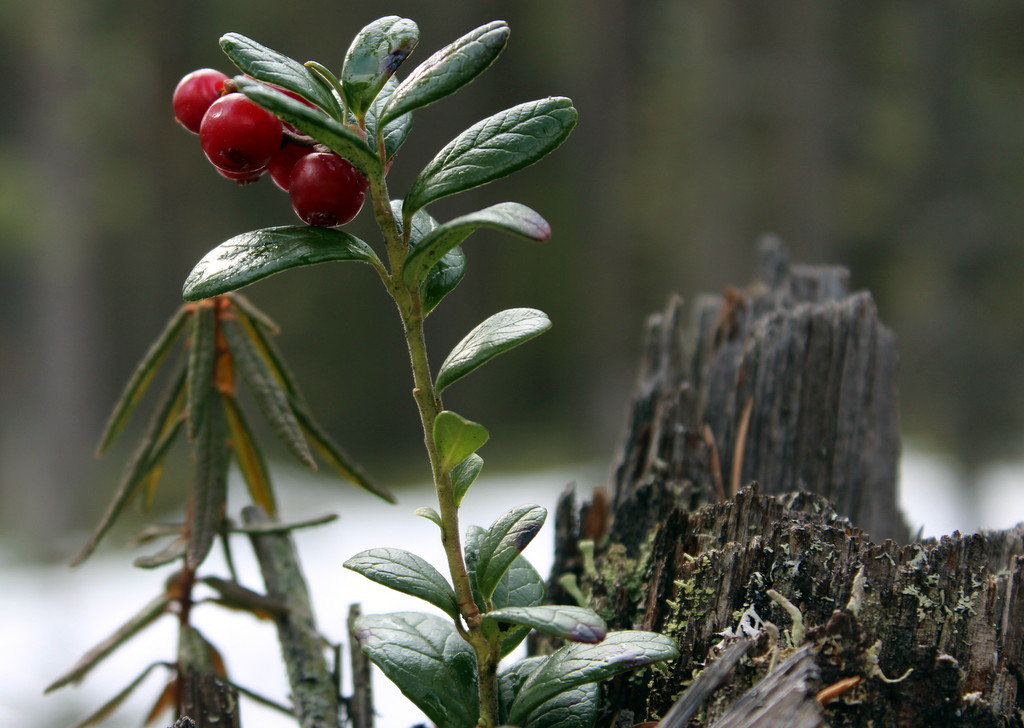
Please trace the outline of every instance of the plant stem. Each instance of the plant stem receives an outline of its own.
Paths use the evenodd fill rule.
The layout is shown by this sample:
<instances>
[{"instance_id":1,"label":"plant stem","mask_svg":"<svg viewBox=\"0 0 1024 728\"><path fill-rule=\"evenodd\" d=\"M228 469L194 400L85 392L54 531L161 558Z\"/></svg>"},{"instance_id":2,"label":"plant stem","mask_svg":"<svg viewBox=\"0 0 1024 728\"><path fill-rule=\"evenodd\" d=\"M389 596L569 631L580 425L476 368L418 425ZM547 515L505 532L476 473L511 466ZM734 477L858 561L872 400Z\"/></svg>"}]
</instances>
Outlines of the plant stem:
<instances>
[{"instance_id":1,"label":"plant stem","mask_svg":"<svg viewBox=\"0 0 1024 728\"><path fill-rule=\"evenodd\" d=\"M478 670L479 708L478 728L495 728L498 724L497 651L482 631L480 609L474 599L461 543L458 509L451 483L450 473L443 470L433 437L434 422L442 407L442 402L433 385L424 337L422 301L418 287L411 289L404 284L402 269L407 255L412 223L410 218L405 216L402 230L392 211L386 183L382 175L369 181L378 224L385 239L390 267L390 274L381 273L382 281L399 309L409 353L414 383L413 394L419 413L439 507L441 537L460 611L467 631L465 635L476 653ZM384 160L383 140L378 136L378 155Z\"/></svg>"}]
</instances>

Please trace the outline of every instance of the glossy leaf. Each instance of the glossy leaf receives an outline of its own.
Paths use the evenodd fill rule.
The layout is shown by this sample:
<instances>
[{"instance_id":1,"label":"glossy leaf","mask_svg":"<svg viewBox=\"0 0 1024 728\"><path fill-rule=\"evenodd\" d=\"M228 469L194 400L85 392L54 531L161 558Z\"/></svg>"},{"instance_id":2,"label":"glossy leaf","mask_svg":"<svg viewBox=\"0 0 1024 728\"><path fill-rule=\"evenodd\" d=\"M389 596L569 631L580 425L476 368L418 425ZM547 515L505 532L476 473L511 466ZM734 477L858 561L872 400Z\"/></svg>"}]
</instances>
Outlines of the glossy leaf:
<instances>
[{"instance_id":1,"label":"glossy leaf","mask_svg":"<svg viewBox=\"0 0 1024 728\"><path fill-rule=\"evenodd\" d=\"M428 273L422 289L422 303L424 315L428 314L439 304L441 300L457 287L465 275L466 271L466 256L460 247L455 247L447 252L434 266Z\"/></svg>"},{"instance_id":2,"label":"glossy leaf","mask_svg":"<svg viewBox=\"0 0 1024 728\"><path fill-rule=\"evenodd\" d=\"M438 199L502 178L537 161L558 147L567 137L576 123L577 115L570 99L562 97L549 98L527 102L498 113L473 125L442 149L418 176L405 199L406 214L411 213Z\"/></svg>"},{"instance_id":3,"label":"glossy leaf","mask_svg":"<svg viewBox=\"0 0 1024 728\"><path fill-rule=\"evenodd\" d=\"M181 409L184 401L185 381L185 372L183 369L173 381L163 396L162 403L151 418L141 442L133 454L122 476L114 497L86 544L72 562L72 566L78 566L91 554L130 501L144 483L146 478L160 463L182 429Z\"/></svg>"},{"instance_id":4,"label":"glossy leaf","mask_svg":"<svg viewBox=\"0 0 1024 728\"><path fill-rule=\"evenodd\" d=\"M468 420L453 412L448 410L438 413L433 426L433 439L439 455L441 470L446 473L481 447L489 437L489 433L483 426Z\"/></svg>"},{"instance_id":5,"label":"glossy leaf","mask_svg":"<svg viewBox=\"0 0 1024 728\"><path fill-rule=\"evenodd\" d=\"M629 630L609 633L604 641L598 644L572 643L556 650L523 684L509 711L509 723L523 726L535 710L553 697L584 684L605 680L621 673L662 661L674 659L678 656L678 648L671 638L654 633Z\"/></svg>"},{"instance_id":6,"label":"glossy leaf","mask_svg":"<svg viewBox=\"0 0 1024 728\"><path fill-rule=\"evenodd\" d=\"M419 612L361 616L354 623L354 635L364 652L432 722L445 728L474 728L477 717L477 693L476 660L472 647L459 636L450 620Z\"/></svg>"},{"instance_id":7,"label":"glossy leaf","mask_svg":"<svg viewBox=\"0 0 1024 728\"><path fill-rule=\"evenodd\" d=\"M504 202L460 217L436 227L413 245L403 268L403 278L408 285L412 286L423 279L427 273L438 261L466 239L472 232L483 227L492 228L538 242L546 241L551 235L550 227L543 217L525 205L512 202Z\"/></svg>"},{"instance_id":8,"label":"glossy leaf","mask_svg":"<svg viewBox=\"0 0 1024 728\"><path fill-rule=\"evenodd\" d=\"M417 45L419 37L418 27L414 21L396 16L387 16L378 19L364 27L355 37L346 54L341 75L343 90L349 110L358 118L362 117L390 77Z\"/></svg>"},{"instance_id":9,"label":"glossy leaf","mask_svg":"<svg viewBox=\"0 0 1024 728\"><path fill-rule=\"evenodd\" d=\"M424 315L429 314L444 297L460 283L466 272L466 259L462 249L456 246L443 255L428 272L422 287L422 303ZM412 216L409 241L411 248L415 248L420 241L438 227L437 221L424 210L419 210ZM401 231L404 223L402 216L402 204L400 200L392 202L392 210Z\"/></svg>"},{"instance_id":10,"label":"glossy leaf","mask_svg":"<svg viewBox=\"0 0 1024 728\"><path fill-rule=\"evenodd\" d=\"M460 505L465 495L482 470L484 462L482 458L475 454L471 454L452 469L451 474L452 489L455 497L456 505Z\"/></svg>"},{"instance_id":11,"label":"glossy leaf","mask_svg":"<svg viewBox=\"0 0 1024 728\"><path fill-rule=\"evenodd\" d=\"M212 386L216 353L216 311L214 301L199 302L193 316L189 340L189 354L187 368L187 412L188 434L190 441L195 439L206 408L215 392Z\"/></svg>"},{"instance_id":12,"label":"glossy leaf","mask_svg":"<svg viewBox=\"0 0 1024 728\"><path fill-rule=\"evenodd\" d=\"M605 622L592 610L580 607L553 605L541 605L526 607L506 607L494 610L483 616L485 620L504 622L529 627L556 637L574 642L597 643L604 639L606 632Z\"/></svg>"},{"instance_id":13,"label":"glossy leaf","mask_svg":"<svg viewBox=\"0 0 1024 728\"><path fill-rule=\"evenodd\" d=\"M103 455L123 429L133 411L147 390L160 366L177 342L192 312L190 308L182 306L174 315L157 338L151 345L129 379L115 406L105 427L96 452L97 456Z\"/></svg>"},{"instance_id":14,"label":"glossy leaf","mask_svg":"<svg viewBox=\"0 0 1024 728\"><path fill-rule=\"evenodd\" d=\"M222 329L241 374L262 413L278 437L296 458L312 470L316 470L316 465L295 414L288 393L283 389L267 366L253 343L237 320L227 318L222 321Z\"/></svg>"},{"instance_id":15,"label":"glossy leaf","mask_svg":"<svg viewBox=\"0 0 1024 728\"><path fill-rule=\"evenodd\" d=\"M498 677L499 705L499 722L505 723L510 708L523 684L540 666L547 657L541 656L527 657L510 664L499 672Z\"/></svg>"},{"instance_id":16,"label":"glossy leaf","mask_svg":"<svg viewBox=\"0 0 1024 728\"><path fill-rule=\"evenodd\" d=\"M195 442L193 468L187 512L187 525L188 547L186 553L186 565L194 570L206 557L223 523L227 494L227 479L230 455L228 447L225 415L222 407L210 406L206 410Z\"/></svg>"},{"instance_id":17,"label":"glossy leaf","mask_svg":"<svg viewBox=\"0 0 1024 728\"><path fill-rule=\"evenodd\" d=\"M140 632L166 612L172 601L168 594L162 594L150 602L106 639L87 652L71 669L48 686L44 691L48 693L67 685L81 681L92 669L121 645Z\"/></svg>"},{"instance_id":18,"label":"glossy leaf","mask_svg":"<svg viewBox=\"0 0 1024 728\"><path fill-rule=\"evenodd\" d=\"M441 517L434 508L427 507L420 507L413 510L413 514L431 521L436 524L439 528L443 528Z\"/></svg>"},{"instance_id":19,"label":"glossy leaf","mask_svg":"<svg viewBox=\"0 0 1024 728\"><path fill-rule=\"evenodd\" d=\"M537 505L524 505L513 509L499 517L484 534L480 544L476 566L476 582L483 596L488 599L506 571L535 536L542 526L546 518L547 510Z\"/></svg>"},{"instance_id":20,"label":"glossy leaf","mask_svg":"<svg viewBox=\"0 0 1024 728\"><path fill-rule=\"evenodd\" d=\"M233 80L239 90L252 100L298 130L329 148L346 159L368 177L380 171L381 165L374 152L357 132L333 119L321 111L310 107L269 86L237 75Z\"/></svg>"},{"instance_id":21,"label":"glossy leaf","mask_svg":"<svg viewBox=\"0 0 1024 728\"><path fill-rule=\"evenodd\" d=\"M412 114L405 114L385 121L382 131L385 152L384 161L391 159L406 140L412 128L413 118ZM378 127L381 109L385 106L399 84L393 76L385 85L373 103L367 111L365 122L368 139L368 144L376 148Z\"/></svg>"},{"instance_id":22,"label":"glossy leaf","mask_svg":"<svg viewBox=\"0 0 1024 728\"><path fill-rule=\"evenodd\" d=\"M496 610L508 607L532 607L544 604L546 597L546 586L545 581L524 556L520 555L513 562L496 586L491 598L492 605ZM502 636L501 653L504 657L513 651L530 633L530 628L516 625L499 625Z\"/></svg>"},{"instance_id":23,"label":"glossy leaf","mask_svg":"<svg viewBox=\"0 0 1024 728\"><path fill-rule=\"evenodd\" d=\"M453 348L441 366L436 379L435 385L438 392L497 356L543 333L552 326L546 314L536 309L517 308L502 311L490 317L477 326Z\"/></svg>"},{"instance_id":24,"label":"glossy leaf","mask_svg":"<svg viewBox=\"0 0 1024 728\"><path fill-rule=\"evenodd\" d=\"M200 260L187 277L183 290L185 300L197 300L233 291L279 272L301 266L330 262L354 261L368 263L376 260L376 255L366 243L341 230L303 226L286 226L262 229L238 235L215 247Z\"/></svg>"},{"instance_id":25,"label":"glossy leaf","mask_svg":"<svg viewBox=\"0 0 1024 728\"><path fill-rule=\"evenodd\" d=\"M268 515L276 517L277 513L276 501L270 482L268 468L261 452L257 446L250 427L233 397L226 395L220 395L228 426L232 451L254 503L262 508Z\"/></svg>"},{"instance_id":26,"label":"glossy leaf","mask_svg":"<svg viewBox=\"0 0 1024 728\"><path fill-rule=\"evenodd\" d=\"M154 662L149 665L123 689L94 712L87 717L73 724L70 728L87 728L98 724L116 711L121 705L141 684L156 667L165 667L163 662Z\"/></svg>"},{"instance_id":27,"label":"glossy leaf","mask_svg":"<svg viewBox=\"0 0 1024 728\"><path fill-rule=\"evenodd\" d=\"M431 565L419 556L398 548L373 548L355 555L344 563L345 567L361 574L371 580L395 590L424 600L436 606L454 618L458 617L458 602L453 588L443 576Z\"/></svg>"},{"instance_id":28,"label":"glossy leaf","mask_svg":"<svg viewBox=\"0 0 1024 728\"><path fill-rule=\"evenodd\" d=\"M531 713L524 724L525 728L592 728L597 719L600 706L600 686L596 683L588 683L559 694L542 704Z\"/></svg>"},{"instance_id":29,"label":"glossy leaf","mask_svg":"<svg viewBox=\"0 0 1024 728\"><path fill-rule=\"evenodd\" d=\"M247 37L238 33L228 33L220 38L220 45L224 52L241 71L255 79L281 87L297 94L327 111L334 113L338 112L337 104L332 95L325 93L323 86L316 81L309 70L302 64Z\"/></svg>"},{"instance_id":30,"label":"glossy leaf","mask_svg":"<svg viewBox=\"0 0 1024 728\"><path fill-rule=\"evenodd\" d=\"M384 109L382 117L387 121L432 103L453 93L471 81L490 66L504 48L509 36L509 26L503 21L493 21L470 32L434 54L414 69L400 85Z\"/></svg>"},{"instance_id":31,"label":"glossy leaf","mask_svg":"<svg viewBox=\"0 0 1024 728\"><path fill-rule=\"evenodd\" d=\"M341 83L331 71L320 63L311 60L306 62L302 65L309 71L313 82L325 99L330 99L330 108L321 107L335 119L344 123L348 120L344 107L343 96L341 92Z\"/></svg>"}]
</instances>

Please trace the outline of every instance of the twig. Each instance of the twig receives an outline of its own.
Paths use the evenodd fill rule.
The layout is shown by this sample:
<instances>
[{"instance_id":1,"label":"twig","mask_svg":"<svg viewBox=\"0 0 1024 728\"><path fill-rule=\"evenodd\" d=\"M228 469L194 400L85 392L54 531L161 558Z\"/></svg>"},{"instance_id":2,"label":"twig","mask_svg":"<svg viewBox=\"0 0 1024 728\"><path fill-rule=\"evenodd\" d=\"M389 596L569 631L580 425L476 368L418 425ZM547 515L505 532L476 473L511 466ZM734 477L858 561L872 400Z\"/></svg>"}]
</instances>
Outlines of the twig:
<instances>
[{"instance_id":1,"label":"twig","mask_svg":"<svg viewBox=\"0 0 1024 728\"><path fill-rule=\"evenodd\" d=\"M350 656L352 670L353 694L349 704L349 712L352 728L374 728L371 663L361 650L354 631L354 623L361 613L359 604L351 604L347 624L349 636Z\"/></svg>"},{"instance_id":2,"label":"twig","mask_svg":"<svg viewBox=\"0 0 1024 728\"><path fill-rule=\"evenodd\" d=\"M323 643L313 617L307 585L300 569L291 536L287 533L250 533L250 538L262 572L268 597L289 607L289 613L273 615L291 687L296 716L302 728L336 728L339 722L339 702L323 650ZM246 527L261 526L271 523L268 517L259 507L249 506L243 510L243 519Z\"/></svg>"}]
</instances>

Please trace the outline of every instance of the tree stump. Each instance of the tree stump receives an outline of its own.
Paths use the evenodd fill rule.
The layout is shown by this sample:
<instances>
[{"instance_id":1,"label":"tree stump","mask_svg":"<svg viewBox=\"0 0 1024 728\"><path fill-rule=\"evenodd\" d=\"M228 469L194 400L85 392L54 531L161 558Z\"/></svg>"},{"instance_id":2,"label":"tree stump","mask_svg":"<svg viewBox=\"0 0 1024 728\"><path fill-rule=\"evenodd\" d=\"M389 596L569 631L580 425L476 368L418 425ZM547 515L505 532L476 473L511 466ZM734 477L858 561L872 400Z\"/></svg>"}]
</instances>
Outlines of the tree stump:
<instances>
[{"instance_id":1,"label":"tree stump","mask_svg":"<svg viewBox=\"0 0 1024 728\"><path fill-rule=\"evenodd\" d=\"M746 288L698 299L686 324L679 299L649 322L640 377L610 498L601 493L579 509L571 492L563 497L556 516L556 552L550 592L561 601L586 600L614 627L660 631L678 639L682 656L664 670L650 670L611 682L601 726L643 725L668 714L662 728L688 726L1021 726L1024 705L1024 528L910 543L907 527L897 508L898 425L895 377L897 357L894 336L881 324L869 293L849 293L844 268L790 265L778 242L763 243L758 281Z\"/></svg>"}]
</instances>

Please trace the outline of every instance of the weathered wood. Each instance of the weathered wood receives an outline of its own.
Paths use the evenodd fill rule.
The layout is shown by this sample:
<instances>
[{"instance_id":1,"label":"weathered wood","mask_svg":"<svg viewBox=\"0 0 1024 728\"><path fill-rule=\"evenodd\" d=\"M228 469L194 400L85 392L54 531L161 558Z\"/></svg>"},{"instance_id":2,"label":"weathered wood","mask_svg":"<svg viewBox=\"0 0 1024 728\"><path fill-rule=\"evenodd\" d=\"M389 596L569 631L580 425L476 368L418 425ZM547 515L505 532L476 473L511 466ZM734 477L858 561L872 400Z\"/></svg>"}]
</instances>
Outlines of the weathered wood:
<instances>
[{"instance_id":1,"label":"weathered wood","mask_svg":"<svg viewBox=\"0 0 1024 728\"><path fill-rule=\"evenodd\" d=\"M846 294L846 273L840 269L789 266L777 244L764 250L760 282L744 291L699 300L687 328L678 300L652 321L637 394L607 516L603 495L579 508L569 492L557 508L555 565L550 585L553 598L571 602L558 580L571 573L584 597L614 628L650 629L674 636L682 655L664 671L648 671L611 682L599 726L634 725L661 718L699 681L709 658L738 634L757 639L728 682L713 692L687 726L819 725L846 727L1021 726L1024 704L1024 528L910 543L896 506L897 428L894 376L896 357L894 338L880 324L869 294ZM794 653L804 655L814 669L778 672ZM580 555L579 541L596 541L592 569ZM790 717L757 712L770 704ZM753 479L759 485L731 490Z\"/></svg>"},{"instance_id":2,"label":"weathered wood","mask_svg":"<svg viewBox=\"0 0 1024 728\"><path fill-rule=\"evenodd\" d=\"M190 670L183 677L182 709L185 715L190 717L193 728L239 728L239 717L238 694L236 690L210 673Z\"/></svg>"},{"instance_id":3,"label":"weathered wood","mask_svg":"<svg viewBox=\"0 0 1024 728\"><path fill-rule=\"evenodd\" d=\"M769 239L762 243L758 281L744 290L728 289L722 296L700 296L687 319L680 298L672 299L664 312L649 319L639 381L621 459L615 473L615 505L618 509L649 481L672 481L679 489L678 498L693 509L752 481L760 483L765 494L804 490L827 497L835 508L877 539L907 540L908 532L895 504L899 445L895 379L897 359L894 337L881 323L869 293L848 293L848 271L838 267L789 265L779 242ZM628 526L645 528L649 519Z\"/></svg>"}]
</instances>

